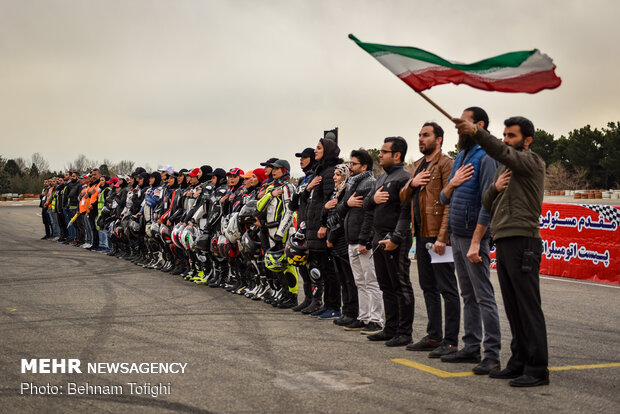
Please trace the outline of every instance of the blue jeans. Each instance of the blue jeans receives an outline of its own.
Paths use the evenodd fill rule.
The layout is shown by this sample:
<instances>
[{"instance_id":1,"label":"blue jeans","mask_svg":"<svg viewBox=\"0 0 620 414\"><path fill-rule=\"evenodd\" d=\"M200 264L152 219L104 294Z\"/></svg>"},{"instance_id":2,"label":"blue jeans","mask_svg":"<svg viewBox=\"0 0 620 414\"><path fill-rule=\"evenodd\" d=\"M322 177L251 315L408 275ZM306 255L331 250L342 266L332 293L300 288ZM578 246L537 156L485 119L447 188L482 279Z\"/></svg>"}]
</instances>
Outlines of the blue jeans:
<instances>
[{"instance_id":1,"label":"blue jeans","mask_svg":"<svg viewBox=\"0 0 620 414\"><path fill-rule=\"evenodd\" d=\"M52 237L58 237L59 234L58 223L55 210L54 210L49 209L48 212L50 218L50 222L52 227Z\"/></svg>"},{"instance_id":2,"label":"blue jeans","mask_svg":"<svg viewBox=\"0 0 620 414\"><path fill-rule=\"evenodd\" d=\"M92 244L92 229L90 228L90 224L87 217L87 214L82 214L79 218L83 220L83 223L85 230L86 243L90 244L91 242Z\"/></svg>"},{"instance_id":3,"label":"blue jeans","mask_svg":"<svg viewBox=\"0 0 620 414\"><path fill-rule=\"evenodd\" d=\"M99 247L104 248L109 248L108 243L107 231L98 230L99 236Z\"/></svg>"},{"instance_id":4,"label":"blue jeans","mask_svg":"<svg viewBox=\"0 0 620 414\"><path fill-rule=\"evenodd\" d=\"M451 238L454 259L463 301L463 316L465 335L463 336L464 348L467 352L479 352L482 341L484 346L484 357L499 360L499 356L501 344L501 337L498 310L490 278L489 237L481 239L479 254L482 259L482 263L473 263L466 257L472 238L457 236L453 234Z\"/></svg>"},{"instance_id":5,"label":"blue jeans","mask_svg":"<svg viewBox=\"0 0 620 414\"><path fill-rule=\"evenodd\" d=\"M69 225L70 221L73 217L73 214L72 214L70 209L64 209L64 213L65 213L67 227L68 237L69 240L74 240L76 236L75 222L71 225Z\"/></svg>"}]
</instances>

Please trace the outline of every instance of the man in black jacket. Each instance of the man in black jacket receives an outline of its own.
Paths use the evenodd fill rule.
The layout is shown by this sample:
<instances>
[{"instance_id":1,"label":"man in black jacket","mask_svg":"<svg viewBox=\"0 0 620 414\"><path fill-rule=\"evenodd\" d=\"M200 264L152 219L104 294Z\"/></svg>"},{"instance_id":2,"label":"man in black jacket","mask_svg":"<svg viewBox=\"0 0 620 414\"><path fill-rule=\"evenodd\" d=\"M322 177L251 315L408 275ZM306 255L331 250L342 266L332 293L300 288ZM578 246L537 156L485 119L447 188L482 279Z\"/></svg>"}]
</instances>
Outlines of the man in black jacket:
<instances>
[{"instance_id":1,"label":"man in black jacket","mask_svg":"<svg viewBox=\"0 0 620 414\"><path fill-rule=\"evenodd\" d=\"M313 177L313 172L316 166L314 150L311 148L306 148L301 152L294 155L300 158L300 166L305 175L299 182L295 192L292 197L289 206L290 210L297 211L297 219L299 224L306 221L307 198L302 196ZM299 266L298 271L303 281L304 301L292 309L297 312L299 311L307 313L312 313L320 307L321 298L315 298L313 294L312 283L307 266Z\"/></svg>"},{"instance_id":2,"label":"man in black jacket","mask_svg":"<svg viewBox=\"0 0 620 414\"><path fill-rule=\"evenodd\" d=\"M66 184L66 190L64 198L63 210L67 219L67 224L69 224L70 220L74 217L78 209L78 197L82 187L78 181L78 176L77 172L73 171L69 173L70 175L70 180ZM75 224L68 226L68 239L65 243L75 242L76 238L76 231Z\"/></svg>"},{"instance_id":3,"label":"man in black jacket","mask_svg":"<svg viewBox=\"0 0 620 414\"><path fill-rule=\"evenodd\" d=\"M374 187L375 181L373 174L373 160L370 154L364 150L353 150L351 154L351 160L349 164L351 175L343 198L345 201L337 206L337 211L343 219L344 225L345 238L348 245L348 254L357 289L359 311L357 319L343 329L350 331L359 331L363 334L369 335L381 332L383 321L383 303L380 290L375 271L371 250L373 227L373 211L363 209L364 200Z\"/></svg>"},{"instance_id":4,"label":"man in black jacket","mask_svg":"<svg viewBox=\"0 0 620 414\"><path fill-rule=\"evenodd\" d=\"M400 204L399 191L409 179L410 175L402 166L407 150L407 144L403 137L386 137L379 154L380 164L385 172L377 180L373 189L364 202L364 208L374 212L373 256L377 277L383 296L386 320L384 330L367 337L372 341L386 341L386 346L405 346L411 342L414 311L414 296L409 274L410 262L408 254L412 244L410 203Z\"/></svg>"}]
</instances>

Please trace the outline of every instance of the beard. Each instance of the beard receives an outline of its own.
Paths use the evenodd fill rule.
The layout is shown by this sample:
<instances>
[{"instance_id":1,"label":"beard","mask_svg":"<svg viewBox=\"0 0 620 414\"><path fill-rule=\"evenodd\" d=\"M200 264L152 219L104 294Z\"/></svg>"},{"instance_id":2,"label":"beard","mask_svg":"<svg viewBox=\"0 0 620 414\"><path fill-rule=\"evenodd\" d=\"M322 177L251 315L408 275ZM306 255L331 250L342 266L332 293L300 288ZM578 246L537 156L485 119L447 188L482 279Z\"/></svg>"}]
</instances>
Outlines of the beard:
<instances>
[{"instance_id":1,"label":"beard","mask_svg":"<svg viewBox=\"0 0 620 414\"><path fill-rule=\"evenodd\" d=\"M460 152L464 150L467 151L474 147L476 143L471 135L459 135L457 146Z\"/></svg>"},{"instance_id":2,"label":"beard","mask_svg":"<svg viewBox=\"0 0 620 414\"><path fill-rule=\"evenodd\" d=\"M513 148L514 148L518 151L523 151L524 149L524 144L525 138L523 138L520 142L514 145Z\"/></svg>"},{"instance_id":3,"label":"beard","mask_svg":"<svg viewBox=\"0 0 620 414\"><path fill-rule=\"evenodd\" d=\"M435 151L436 147L436 145L435 143L427 146L426 146L422 149L420 151L423 155L427 155L431 154Z\"/></svg>"}]
</instances>

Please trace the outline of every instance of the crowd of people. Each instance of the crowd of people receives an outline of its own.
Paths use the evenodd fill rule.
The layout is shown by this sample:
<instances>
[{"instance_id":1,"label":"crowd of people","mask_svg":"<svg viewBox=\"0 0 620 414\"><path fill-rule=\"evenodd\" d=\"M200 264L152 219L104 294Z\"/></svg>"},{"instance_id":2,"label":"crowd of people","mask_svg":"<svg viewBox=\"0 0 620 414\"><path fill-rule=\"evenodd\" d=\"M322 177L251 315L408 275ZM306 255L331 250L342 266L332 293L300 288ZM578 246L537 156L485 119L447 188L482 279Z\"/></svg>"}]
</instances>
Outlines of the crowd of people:
<instances>
[{"instance_id":1,"label":"crowd of people","mask_svg":"<svg viewBox=\"0 0 620 414\"><path fill-rule=\"evenodd\" d=\"M295 154L305 175L295 183L290 176L291 167L286 159L270 158L252 170L212 168L208 165L179 171L169 165L152 172L139 167L130 175L104 176L97 168L87 173L72 171L46 181L40 197L45 237L131 261L137 265L178 275L191 282L215 287L275 306L330 321L348 331L359 331L371 341L382 341L388 346L423 352L446 363L474 363L473 373L511 381L512 386L548 385L546 329L541 304L538 273L542 247L538 222L541 211L545 168L541 157L529 150L535 130L531 122L522 116L506 119L503 142L488 134L489 119L483 108L469 107L454 122L459 132L459 154L454 160L443 153L444 130L434 121L421 126L418 143L421 157L409 172L403 164L409 148L405 139L399 136L385 138L377 156L384 173L374 177L372 155L362 149L352 151L345 164L334 132L327 132L314 147ZM503 370L500 363L501 336L498 309L490 276L489 251L494 242L497 248L498 276L512 336L511 357ZM414 239L417 269L428 318L426 335L413 342L414 299L409 255ZM463 347L458 348L461 314L464 328ZM298 288L303 289L303 301L298 302Z\"/></svg>"}]
</instances>

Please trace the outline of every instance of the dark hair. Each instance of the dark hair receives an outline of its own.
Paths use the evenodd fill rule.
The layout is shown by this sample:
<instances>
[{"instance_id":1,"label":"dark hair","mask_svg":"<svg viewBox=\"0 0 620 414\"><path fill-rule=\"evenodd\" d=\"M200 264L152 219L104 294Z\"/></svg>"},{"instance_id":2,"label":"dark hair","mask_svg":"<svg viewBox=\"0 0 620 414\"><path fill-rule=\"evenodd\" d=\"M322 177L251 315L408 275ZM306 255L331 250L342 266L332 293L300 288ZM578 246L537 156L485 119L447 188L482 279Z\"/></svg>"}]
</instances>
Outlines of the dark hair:
<instances>
[{"instance_id":1,"label":"dark hair","mask_svg":"<svg viewBox=\"0 0 620 414\"><path fill-rule=\"evenodd\" d=\"M523 138L534 137L535 129L533 123L528 119L524 117L520 116L515 116L509 118L504 121L504 125L507 127L518 125L522 134Z\"/></svg>"},{"instance_id":2,"label":"dark hair","mask_svg":"<svg viewBox=\"0 0 620 414\"><path fill-rule=\"evenodd\" d=\"M92 172L96 172L94 171L99 172L101 171L97 168L94 168L90 171Z\"/></svg>"},{"instance_id":3,"label":"dark hair","mask_svg":"<svg viewBox=\"0 0 620 414\"><path fill-rule=\"evenodd\" d=\"M365 165L367 166L367 170L372 171L373 165L373 160L371 155L367 151L363 149L358 149L360 150L353 150L350 155L350 157L354 157L358 159L359 160L361 165Z\"/></svg>"},{"instance_id":4,"label":"dark hair","mask_svg":"<svg viewBox=\"0 0 620 414\"><path fill-rule=\"evenodd\" d=\"M406 140L402 137L398 136L393 137L387 137L384 139L384 143L392 143L391 149L392 153L399 152L401 155L401 162L404 162L405 157L407 152L407 148L408 148Z\"/></svg>"},{"instance_id":5,"label":"dark hair","mask_svg":"<svg viewBox=\"0 0 620 414\"><path fill-rule=\"evenodd\" d=\"M433 132L435 136L435 138L437 138L441 137L442 139L442 143L443 145L444 132L443 128L436 123L434 122L424 122L423 127L429 126L433 128Z\"/></svg>"},{"instance_id":6,"label":"dark hair","mask_svg":"<svg viewBox=\"0 0 620 414\"><path fill-rule=\"evenodd\" d=\"M483 129L487 130L488 131L489 122L489 118L485 110L479 107L470 107L465 109L465 111L470 111L473 113L474 123L479 123L477 122L483 121L484 123Z\"/></svg>"}]
</instances>

